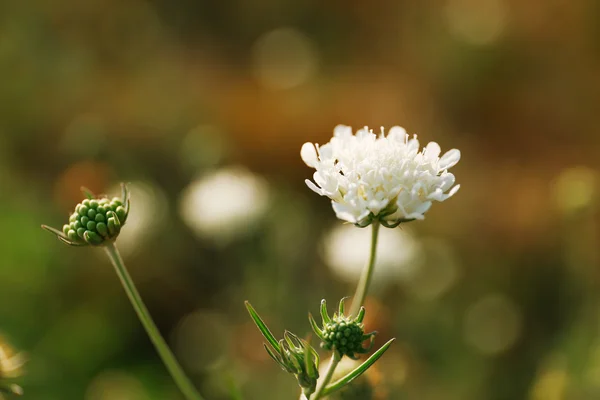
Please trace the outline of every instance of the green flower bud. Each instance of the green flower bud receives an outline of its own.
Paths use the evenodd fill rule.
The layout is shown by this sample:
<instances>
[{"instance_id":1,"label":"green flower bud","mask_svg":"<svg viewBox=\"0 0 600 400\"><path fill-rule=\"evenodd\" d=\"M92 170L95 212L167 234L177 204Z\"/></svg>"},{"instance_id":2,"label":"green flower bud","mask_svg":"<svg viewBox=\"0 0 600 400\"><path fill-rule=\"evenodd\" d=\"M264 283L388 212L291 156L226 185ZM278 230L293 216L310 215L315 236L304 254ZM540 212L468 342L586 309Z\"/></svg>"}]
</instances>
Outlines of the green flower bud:
<instances>
[{"instance_id":1,"label":"green flower bud","mask_svg":"<svg viewBox=\"0 0 600 400\"><path fill-rule=\"evenodd\" d=\"M288 331L284 331L284 339L276 340L262 319L250 304L246 301L246 305L251 317L269 344L264 344L264 348L272 359L285 371L295 376L304 396L308 399L311 394L315 392L317 381L319 377L319 356L315 349L305 340Z\"/></svg>"},{"instance_id":2,"label":"green flower bud","mask_svg":"<svg viewBox=\"0 0 600 400\"><path fill-rule=\"evenodd\" d=\"M365 334L363 322L365 311L363 306L358 314L355 318L344 315L344 298L339 302L339 312L334 314L332 318L328 316L325 299L321 303L322 328L318 326L312 315L309 315L309 320L314 331L322 341L321 347L330 351L336 351L340 357L346 356L352 359L357 359L357 354L363 354L369 352L372 347L374 338L376 332ZM363 348L363 341L370 339L370 344L367 348Z\"/></svg>"},{"instance_id":3,"label":"green flower bud","mask_svg":"<svg viewBox=\"0 0 600 400\"><path fill-rule=\"evenodd\" d=\"M93 245L102 245L106 242L115 240L126 222L128 216L130 204L129 197L129 193L126 186L122 183L122 197L110 200L106 198L95 198L93 194L86 189L82 189L88 198L84 200L75 207L75 212L70 215L69 220L69 224L63 226L62 232L53 228L43 225L43 228L55 234L59 239L68 244L76 246Z\"/></svg>"}]
</instances>

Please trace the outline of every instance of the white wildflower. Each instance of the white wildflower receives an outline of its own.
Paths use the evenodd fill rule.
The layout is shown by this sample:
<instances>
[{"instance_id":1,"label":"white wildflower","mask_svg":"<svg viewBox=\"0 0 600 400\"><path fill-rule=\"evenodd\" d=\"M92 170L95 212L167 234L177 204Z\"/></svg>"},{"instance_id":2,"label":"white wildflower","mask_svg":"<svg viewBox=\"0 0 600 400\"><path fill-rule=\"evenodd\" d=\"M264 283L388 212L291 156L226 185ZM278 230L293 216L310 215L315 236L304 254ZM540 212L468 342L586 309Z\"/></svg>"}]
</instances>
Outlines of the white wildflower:
<instances>
[{"instance_id":1,"label":"white wildflower","mask_svg":"<svg viewBox=\"0 0 600 400\"><path fill-rule=\"evenodd\" d=\"M460 160L460 151L456 149L449 150L440 158L440 146L432 141L420 151L416 134L411 140L404 129L398 126L393 126L385 137L383 129L379 137L366 127L353 134L351 127L340 125L334 129L334 135L330 142L322 146L306 143L302 146L301 157L308 166L317 169L313 176L314 182L306 180L307 185L318 194L329 197L338 218L365 227L378 218L384 226L393 227L401 222L424 218L424 214L431 206L433 201L443 201L455 194L461 185L454 186L455 176L447 171Z\"/></svg>"}]
</instances>

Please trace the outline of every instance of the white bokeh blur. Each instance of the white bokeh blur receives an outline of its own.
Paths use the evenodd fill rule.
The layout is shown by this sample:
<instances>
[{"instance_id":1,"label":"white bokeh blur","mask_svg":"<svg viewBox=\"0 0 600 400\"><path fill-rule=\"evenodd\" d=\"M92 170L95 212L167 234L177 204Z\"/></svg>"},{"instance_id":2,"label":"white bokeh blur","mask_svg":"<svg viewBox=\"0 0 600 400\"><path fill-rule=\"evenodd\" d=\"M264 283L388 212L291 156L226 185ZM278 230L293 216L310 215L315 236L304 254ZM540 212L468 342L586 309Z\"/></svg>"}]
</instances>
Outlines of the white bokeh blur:
<instances>
[{"instance_id":1,"label":"white bokeh blur","mask_svg":"<svg viewBox=\"0 0 600 400\"><path fill-rule=\"evenodd\" d=\"M228 167L205 175L193 181L182 191L179 204L179 215L185 223L199 238L211 240L217 243L226 243L251 231L257 224L267 210L269 203L269 187L265 180L242 167Z\"/></svg>"},{"instance_id":2,"label":"white bokeh blur","mask_svg":"<svg viewBox=\"0 0 600 400\"><path fill-rule=\"evenodd\" d=\"M325 235L323 252L324 260L331 270L339 279L353 284L357 282L370 255L371 228L358 228L353 225L336 223L334 227ZM389 229L381 227L379 234L375 267L372 284L375 288L379 288L410 275L415 267L415 262L419 252L419 245L407 229Z\"/></svg>"}]
</instances>

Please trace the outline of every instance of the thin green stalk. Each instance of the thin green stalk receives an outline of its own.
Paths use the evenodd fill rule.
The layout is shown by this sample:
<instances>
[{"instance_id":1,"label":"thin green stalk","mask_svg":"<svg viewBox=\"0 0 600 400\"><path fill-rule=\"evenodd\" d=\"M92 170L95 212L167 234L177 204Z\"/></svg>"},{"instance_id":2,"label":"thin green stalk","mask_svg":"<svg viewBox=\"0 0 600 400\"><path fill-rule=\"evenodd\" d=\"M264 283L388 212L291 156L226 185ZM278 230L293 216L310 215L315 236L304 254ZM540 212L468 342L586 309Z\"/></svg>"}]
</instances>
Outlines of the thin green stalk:
<instances>
[{"instance_id":1,"label":"thin green stalk","mask_svg":"<svg viewBox=\"0 0 600 400\"><path fill-rule=\"evenodd\" d=\"M379 227L380 227L379 220L372 223L372 232L370 254L369 260L363 271L354 296L352 301L352 305L350 313L351 316L356 316L358 313L366 298L367 294L372 278L375 264Z\"/></svg>"},{"instance_id":2,"label":"thin green stalk","mask_svg":"<svg viewBox=\"0 0 600 400\"><path fill-rule=\"evenodd\" d=\"M187 377L178 363L153 321L136 288L127 270L118 250L113 241L109 241L104 247L105 251L113 265L130 300L133 307L162 360L177 385L187 400L204 400L202 396L198 393L191 382Z\"/></svg>"},{"instance_id":3,"label":"thin green stalk","mask_svg":"<svg viewBox=\"0 0 600 400\"><path fill-rule=\"evenodd\" d=\"M330 361L325 377L321 381L315 393L311 399L313 400L317 400L321 399L324 394L325 389L331 380L334 372L341 359L338 352L334 350L333 354Z\"/></svg>"}]
</instances>

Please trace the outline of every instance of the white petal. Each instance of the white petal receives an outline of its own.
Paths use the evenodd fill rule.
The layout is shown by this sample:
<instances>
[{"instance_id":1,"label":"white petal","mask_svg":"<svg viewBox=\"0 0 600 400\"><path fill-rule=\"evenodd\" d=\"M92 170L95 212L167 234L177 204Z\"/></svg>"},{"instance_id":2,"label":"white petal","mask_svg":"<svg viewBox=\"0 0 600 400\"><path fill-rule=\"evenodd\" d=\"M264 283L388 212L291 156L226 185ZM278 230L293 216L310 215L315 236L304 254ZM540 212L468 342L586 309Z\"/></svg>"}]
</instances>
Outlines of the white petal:
<instances>
[{"instance_id":1,"label":"white petal","mask_svg":"<svg viewBox=\"0 0 600 400\"><path fill-rule=\"evenodd\" d=\"M348 222L354 223L358 222L357 217L353 211L355 210L350 209L347 205L335 202L332 201L332 207L338 218Z\"/></svg>"},{"instance_id":2,"label":"white petal","mask_svg":"<svg viewBox=\"0 0 600 400\"><path fill-rule=\"evenodd\" d=\"M318 160L317 153L315 147L312 143L304 143L301 149L301 157L307 166L314 168L318 165Z\"/></svg>"},{"instance_id":3,"label":"white petal","mask_svg":"<svg viewBox=\"0 0 600 400\"><path fill-rule=\"evenodd\" d=\"M439 145L435 142L431 142L425 147L424 152L424 154L427 159L432 161L438 158L441 151L441 149Z\"/></svg>"},{"instance_id":4,"label":"white petal","mask_svg":"<svg viewBox=\"0 0 600 400\"><path fill-rule=\"evenodd\" d=\"M408 135L405 129L399 126L394 126L389 129L388 136L387 136L390 140L403 143L407 143Z\"/></svg>"},{"instance_id":5,"label":"white petal","mask_svg":"<svg viewBox=\"0 0 600 400\"><path fill-rule=\"evenodd\" d=\"M448 169L455 165L459 162L461 154L459 150L455 149L452 149L447 152L442 156L440 160L439 167L441 170Z\"/></svg>"},{"instance_id":6,"label":"white petal","mask_svg":"<svg viewBox=\"0 0 600 400\"><path fill-rule=\"evenodd\" d=\"M455 186L450 190L449 194L448 192L448 197L450 197L454 195L460 188L460 184Z\"/></svg>"},{"instance_id":7,"label":"white petal","mask_svg":"<svg viewBox=\"0 0 600 400\"><path fill-rule=\"evenodd\" d=\"M311 181L307 179L306 178L305 182L308 187L316 193L322 196L324 195L323 190L317 186Z\"/></svg>"},{"instance_id":8,"label":"white petal","mask_svg":"<svg viewBox=\"0 0 600 400\"><path fill-rule=\"evenodd\" d=\"M352 128L348 126L342 125L337 125L334 129L334 137L348 137L352 136Z\"/></svg>"},{"instance_id":9,"label":"white petal","mask_svg":"<svg viewBox=\"0 0 600 400\"><path fill-rule=\"evenodd\" d=\"M442 190L444 192L450 188L455 182L455 176L451 173L443 173L440 177L440 186L439 186Z\"/></svg>"}]
</instances>

